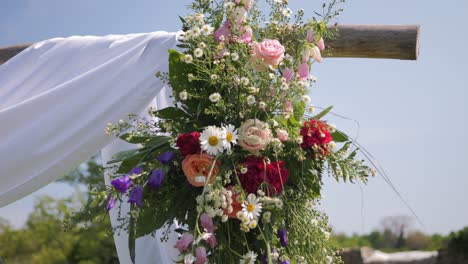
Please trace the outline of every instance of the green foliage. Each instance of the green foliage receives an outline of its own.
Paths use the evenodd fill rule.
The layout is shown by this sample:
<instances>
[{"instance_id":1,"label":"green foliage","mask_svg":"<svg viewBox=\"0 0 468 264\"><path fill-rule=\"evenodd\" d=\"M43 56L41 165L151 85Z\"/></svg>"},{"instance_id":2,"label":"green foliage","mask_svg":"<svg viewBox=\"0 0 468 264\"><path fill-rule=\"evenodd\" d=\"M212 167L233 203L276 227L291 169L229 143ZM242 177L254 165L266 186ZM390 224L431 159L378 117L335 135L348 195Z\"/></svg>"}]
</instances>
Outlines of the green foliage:
<instances>
[{"instance_id":1,"label":"green foliage","mask_svg":"<svg viewBox=\"0 0 468 264\"><path fill-rule=\"evenodd\" d=\"M449 237L448 238L448 250L451 252L458 254L463 254L467 256L468 256L468 227L465 227L465 228L459 231L450 233Z\"/></svg>"},{"instance_id":2,"label":"green foliage","mask_svg":"<svg viewBox=\"0 0 468 264\"><path fill-rule=\"evenodd\" d=\"M79 263L118 263L112 236L107 230L110 230L110 222L107 216L102 221L94 223L85 228L79 226L75 226L68 230L64 230L63 225L64 220L76 206L76 201L73 199L54 199L45 195L38 200L23 229L15 230L5 224L0 230L0 255L6 263L23 263L56 264Z\"/></svg>"}]
</instances>

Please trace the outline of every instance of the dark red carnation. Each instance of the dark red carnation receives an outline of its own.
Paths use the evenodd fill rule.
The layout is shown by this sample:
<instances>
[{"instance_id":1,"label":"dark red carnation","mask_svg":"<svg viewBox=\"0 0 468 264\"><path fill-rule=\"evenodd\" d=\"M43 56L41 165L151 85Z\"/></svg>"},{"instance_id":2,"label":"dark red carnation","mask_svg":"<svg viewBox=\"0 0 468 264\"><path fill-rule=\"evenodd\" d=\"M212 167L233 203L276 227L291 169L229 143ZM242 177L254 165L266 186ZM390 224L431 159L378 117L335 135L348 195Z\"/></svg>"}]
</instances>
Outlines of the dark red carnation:
<instances>
[{"instance_id":1,"label":"dark red carnation","mask_svg":"<svg viewBox=\"0 0 468 264\"><path fill-rule=\"evenodd\" d=\"M268 163L266 163L264 157L260 157L248 156L246 160L242 165L247 168L247 172L243 174L240 172L239 177L242 187L249 193L256 193L258 189L262 183L266 182L268 187L271 194L279 194L282 192L284 184L287 182L289 175L289 171L284 168L284 161L280 161Z\"/></svg>"},{"instance_id":2,"label":"dark red carnation","mask_svg":"<svg viewBox=\"0 0 468 264\"><path fill-rule=\"evenodd\" d=\"M329 131L328 126L326 123L319 120L311 119L312 120L305 121L300 133L303 137L303 141L301 147L305 150L310 150L312 151L317 150L320 154L324 156L328 155L328 148L327 144L332 141L332 137Z\"/></svg>"},{"instance_id":3,"label":"dark red carnation","mask_svg":"<svg viewBox=\"0 0 468 264\"><path fill-rule=\"evenodd\" d=\"M198 132L189 132L191 133L187 133L179 135L176 141L176 144L179 149L179 150L183 156L186 156L192 154L200 153L201 150L199 141L200 133Z\"/></svg>"}]
</instances>

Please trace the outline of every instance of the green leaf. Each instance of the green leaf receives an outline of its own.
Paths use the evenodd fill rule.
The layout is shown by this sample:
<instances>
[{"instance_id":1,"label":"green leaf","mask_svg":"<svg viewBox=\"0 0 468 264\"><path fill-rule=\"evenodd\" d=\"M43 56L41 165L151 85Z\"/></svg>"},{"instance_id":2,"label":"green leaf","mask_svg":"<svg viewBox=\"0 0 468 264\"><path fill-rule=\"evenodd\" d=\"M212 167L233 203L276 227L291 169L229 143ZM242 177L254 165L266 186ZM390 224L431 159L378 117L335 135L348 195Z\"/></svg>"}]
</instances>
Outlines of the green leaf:
<instances>
[{"instance_id":1,"label":"green leaf","mask_svg":"<svg viewBox=\"0 0 468 264\"><path fill-rule=\"evenodd\" d=\"M139 154L140 149L131 149L133 150L128 150L119 152L112 156L112 160L111 160L107 163L110 164L120 162L126 159L132 158L133 157Z\"/></svg>"},{"instance_id":2,"label":"green leaf","mask_svg":"<svg viewBox=\"0 0 468 264\"><path fill-rule=\"evenodd\" d=\"M345 142L349 140L348 136L344 133L338 130L335 131L335 132L331 134L332 137L335 142Z\"/></svg>"},{"instance_id":3,"label":"green leaf","mask_svg":"<svg viewBox=\"0 0 468 264\"><path fill-rule=\"evenodd\" d=\"M313 117L312 118L312 119L316 119L318 120L320 119L329 113L333 107L334 106L329 106L318 114Z\"/></svg>"},{"instance_id":4,"label":"green leaf","mask_svg":"<svg viewBox=\"0 0 468 264\"><path fill-rule=\"evenodd\" d=\"M129 143L136 144L143 143L151 138L151 136L136 136L131 133L127 133L120 136L118 137L121 139Z\"/></svg>"},{"instance_id":5,"label":"green leaf","mask_svg":"<svg viewBox=\"0 0 468 264\"><path fill-rule=\"evenodd\" d=\"M191 72L191 66L183 61L184 54L183 54L176 50L170 48L169 53L169 75L170 83L172 87L175 94L182 92L184 90L190 90L190 83L189 85L187 74Z\"/></svg>"},{"instance_id":6,"label":"green leaf","mask_svg":"<svg viewBox=\"0 0 468 264\"><path fill-rule=\"evenodd\" d=\"M304 115L305 110L306 106L305 102L301 100L299 100L294 102L294 114L293 114L295 119L298 120L302 120L302 118Z\"/></svg>"},{"instance_id":7,"label":"green leaf","mask_svg":"<svg viewBox=\"0 0 468 264\"><path fill-rule=\"evenodd\" d=\"M158 117L164 119L168 119L170 120L186 118L192 118L192 116L188 113L184 111L181 109L173 107L166 107L166 108L159 110L153 113Z\"/></svg>"}]
</instances>

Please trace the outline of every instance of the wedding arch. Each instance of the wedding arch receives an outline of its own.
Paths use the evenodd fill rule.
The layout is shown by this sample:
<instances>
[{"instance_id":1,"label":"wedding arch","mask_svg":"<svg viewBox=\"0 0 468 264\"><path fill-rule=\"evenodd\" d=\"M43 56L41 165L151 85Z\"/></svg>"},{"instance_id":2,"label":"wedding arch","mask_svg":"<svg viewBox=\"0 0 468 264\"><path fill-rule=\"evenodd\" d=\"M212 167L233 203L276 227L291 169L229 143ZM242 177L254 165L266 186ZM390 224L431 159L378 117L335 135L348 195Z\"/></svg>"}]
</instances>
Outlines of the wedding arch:
<instances>
[{"instance_id":1,"label":"wedding arch","mask_svg":"<svg viewBox=\"0 0 468 264\"><path fill-rule=\"evenodd\" d=\"M144 34L116 35L101 37L74 37L53 39L34 44L25 44L0 48L0 94L0 120L5 126L0 127L0 154L2 161L0 168L0 206L4 206L21 198L53 181L102 149L107 161L116 152L126 148L123 144L105 136L103 129L108 122L117 122L128 113L141 113L150 103L160 110L172 104L170 88L153 76L156 71L167 72L168 64L167 50L175 48L178 43L179 33L154 32ZM328 50L322 55L332 58L363 58L417 60L419 26L413 25L400 26L378 25L336 25L339 35L328 44ZM127 236L115 236L117 250L122 263L130 262L130 255L127 248ZM140 261L166 257L166 262L171 260L170 256L165 257L163 252L146 251L138 252ZM150 238L142 238L137 243L137 249L153 243ZM117 219L117 214L111 212L111 217Z\"/></svg>"}]
</instances>

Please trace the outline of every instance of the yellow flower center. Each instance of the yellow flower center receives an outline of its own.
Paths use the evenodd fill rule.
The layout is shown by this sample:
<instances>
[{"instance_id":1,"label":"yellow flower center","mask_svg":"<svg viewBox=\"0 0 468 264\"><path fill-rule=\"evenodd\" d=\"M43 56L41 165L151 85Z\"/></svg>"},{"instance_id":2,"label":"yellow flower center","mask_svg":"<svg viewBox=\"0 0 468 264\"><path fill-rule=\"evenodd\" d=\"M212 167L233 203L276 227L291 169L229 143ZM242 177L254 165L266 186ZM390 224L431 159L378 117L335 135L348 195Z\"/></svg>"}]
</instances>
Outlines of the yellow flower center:
<instances>
[{"instance_id":1,"label":"yellow flower center","mask_svg":"<svg viewBox=\"0 0 468 264\"><path fill-rule=\"evenodd\" d=\"M214 146L218 145L218 138L215 136L210 136L208 139L208 143L212 146Z\"/></svg>"},{"instance_id":2,"label":"yellow flower center","mask_svg":"<svg viewBox=\"0 0 468 264\"><path fill-rule=\"evenodd\" d=\"M227 133L226 138L226 139L228 142L232 142L233 137L232 133Z\"/></svg>"},{"instance_id":3,"label":"yellow flower center","mask_svg":"<svg viewBox=\"0 0 468 264\"><path fill-rule=\"evenodd\" d=\"M253 212L255 208L255 205L251 203L249 205L248 203L247 209L249 212Z\"/></svg>"}]
</instances>

